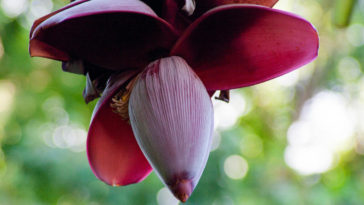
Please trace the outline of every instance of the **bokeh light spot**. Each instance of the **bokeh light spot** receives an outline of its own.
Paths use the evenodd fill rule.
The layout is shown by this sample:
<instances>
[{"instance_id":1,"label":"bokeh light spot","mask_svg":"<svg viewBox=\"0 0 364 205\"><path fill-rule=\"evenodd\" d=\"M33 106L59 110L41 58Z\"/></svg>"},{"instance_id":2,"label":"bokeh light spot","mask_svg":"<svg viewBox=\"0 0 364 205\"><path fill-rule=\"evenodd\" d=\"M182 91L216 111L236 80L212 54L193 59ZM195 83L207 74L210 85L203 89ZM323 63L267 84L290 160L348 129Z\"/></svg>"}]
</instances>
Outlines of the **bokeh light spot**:
<instances>
[{"instance_id":1,"label":"bokeh light spot","mask_svg":"<svg viewBox=\"0 0 364 205\"><path fill-rule=\"evenodd\" d=\"M349 43L353 45L354 46L358 47L364 45L364 25L360 24L351 24L346 31L346 37Z\"/></svg>"},{"instance_id":2,"label":"bokeh light spot","mask_svg":"<svg viewBox=\"0 0 364 205\"><path fill-rule=\"evenodd\" d=\"M360 64L358 60L352 57L349 56L345 56L347 57L342 58L339 63L338 65L339 73L340 77L344 79L346 81L350 81L348 82L355 80L360 76L361 72L361 68Z\"/></svg>"},{"instance_id":3,"label":"bokeh light spot","mask_svg":"<svg viewBox=\"0 0 364 205\"><path fill-rule=\"evenodd\" d=\"M164 187L157 193L157 199L158 205L178 205L179 203L179 202L168 189Z\"/></svg>"},{"instance_id":4,"label":"bokeh light spot","mask_svg":"<svg viewBox=\"0 0 364 205\"><path fill-rule=\"evenodd\" d=\"M0 81L0 113L7 111L11 108L16 89L14 84L9 81Z\"/></svg>"},{"instance_id":5,"label":"bokeh light spot","mask_svg":"<svg viewBox=\"0 0 364 205\"><path fill-rule=\"evenodd\" d=\"M216 150L220 146L221 140L221 136L219 132L215 131L213 134L213 139L211 147L211 151L210 149L211 152Z\"/></svg>"},{"instance_id":6,"label":"bokeh light spot","mask_svg":"<svg viewBox=\"0 0 364 205\"><path fill-rule=\"evenodd\" d=\"M219 100L213 100L214 110L214 117L215 129L225 129L229 128L234 125L239 118L240 117L247 113L246 110L246 102L243 96L237 92L235 91L230 91L230 101L229 103L223 102Z\"/></svg>"},{"instance_id":7,"label":"bokeh light spot","mask_svg":"<svg viewBox=\"0 0 364 205\"><path fill-rule=\"evenodd\" d=\"M303 175L307 175L321 173L325 172L331 168L333 161L333 156L330 150L324 148L319 146L305 146L301 147L293 146L288 146L285 151L285 160L288 166L294 169L299 173Z\"/></svg>"},{"instance_id":8,"label":"bokeh light spot","mask_svg":"<svg viewBox=\"0 0 364 205\"><path fill-rule=\"evenodd\" d=\"M291 87L298 83L299 79L299 70L295 70L291 72L274 79L272 81L277 83L282 86L287 87Z\"/></svg>"},{"instance_id":9,"label":"bokeh light spot","mask_svg":"<svg viewBox=\"0 0 364 205\"><path fill-rule=\"evenodd\" d=\"M241 141L241 150L244 156L251 158L258 157L263 151L263 144L262 140L258 136L251 134L243 137Z\"/></svg>"},{"instance_id":10,"label":"bokeh light spot","mask_svg":"<svg viewBox=\"0 0 364 205\"><path fill-rule=\"evenodd\" d=\"M43 16L51 12L53 7L53 2L50 0L33 0L30 5L30 11L32 15L36 18L42 17Z\"/></svg>"},{"instance_id":11,"label":"bokeh light spot","mask_svg":"<svg viewBox=\"0 0 364 205\"><path fill-rule=\"evenodd\" d=\"M238 155L232 155L227 158L226 159L224 163L224 170L227 176L231 178L232 179L238 180L239 179L243 179L246 175L248 171L248 164L246 160L242 157Z\"/></svg>"},{"instance_id":12,"label":"bokeh light spot","mask_svg":"<svg viewBox=\"0 0 364 205\"><path fill-rule=\"evenodd\" d=\"M53 134L53 144L57 147L65 149L69 148L72 151L76 152L80 152L85 150L85 145L87 137L87 132L83 129L77 128L73 126L63 125L65 126L60 126L55 128Z\"/></svg>"},{"instance_id":13,"label":"bokeh light spot","mask_svg":"<svg viewBox=\"0 0 364 205\"><path fill-rule=\"evenodd\" d=\"M1 2L1 6L4 12L8 17L13 18L17 17L18 16L24 12L27 8L28 4L28 1L26 0L2 0Z\"/></svg>"},{"instance_id":14,"label":"bokeh light spot","mask_svg":"<svg viewBox=\"0 0 364 205\"><path fill-rule=\"evenodd\" d=\"M354 136L356 125L356 118L352 108L345 97L338 93L330 91L322 91L304 104L300 118L289 127L287 134L288 142L288 146L285 151L285 160L288 166L289 166L301 174L306 175L327 172L334 164L336 157L339 152L352 149L354 145Z\"/></svg>"}]
</instances>

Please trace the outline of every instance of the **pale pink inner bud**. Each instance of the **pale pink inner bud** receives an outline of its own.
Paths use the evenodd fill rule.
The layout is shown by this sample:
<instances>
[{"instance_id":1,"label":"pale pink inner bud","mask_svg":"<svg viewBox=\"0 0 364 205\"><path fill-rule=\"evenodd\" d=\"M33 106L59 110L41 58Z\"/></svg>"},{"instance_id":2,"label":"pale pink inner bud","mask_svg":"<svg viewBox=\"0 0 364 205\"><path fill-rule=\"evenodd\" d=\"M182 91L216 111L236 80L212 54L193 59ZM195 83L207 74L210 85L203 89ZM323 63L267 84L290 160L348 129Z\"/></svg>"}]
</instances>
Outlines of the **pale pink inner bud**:
<instances>
[{"instance_id":1,"label":"pale pink inner bud","mask_svg":"<svg viewBox=\"0 0 364 205\"><path fill-rule=\"evenodd\" d=\"M137 141L144 154L154 169L162 180L174 194L178 198L182 201L186 201L192 192L199 180L206 164L210 149L212 139L213 125L213 107L209 96L202 82L185 61L185 60L179 57L174 56L157 60L149 65L140 76L135 85L130 96L129 107L130 122Z\"/></svg>"},{"instance_id":2,"label":"pale pink inner bud","mask_svg":"<svg viewBox=\"0 0 364 205\"><path fill-rule=\"evenodd\" d=\"M192 15L195 9L196 5L195 0L185 0L185 4L183 8L182 8L188 15Z\"/></svg>"}]
</instances>

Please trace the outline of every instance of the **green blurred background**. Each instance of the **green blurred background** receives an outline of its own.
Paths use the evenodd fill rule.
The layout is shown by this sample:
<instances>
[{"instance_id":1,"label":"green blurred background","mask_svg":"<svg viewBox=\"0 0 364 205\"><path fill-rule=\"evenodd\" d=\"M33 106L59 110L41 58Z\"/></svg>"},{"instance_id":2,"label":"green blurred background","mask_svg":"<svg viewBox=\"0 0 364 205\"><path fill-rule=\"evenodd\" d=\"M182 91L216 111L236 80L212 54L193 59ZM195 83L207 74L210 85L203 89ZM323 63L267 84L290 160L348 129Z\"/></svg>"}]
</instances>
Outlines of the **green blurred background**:
<instances>
[{"instance_id":1,"label":"green blurred background","mask_svg":"<svg viewBox=\"0 0 364 205\"><path fill-rule=\"evenodd\" d=\"M304 67L285 76L259 85L233 91L230 104L214 101L216 126L214 147L201 180L187 204L225 205L242 204L293 204L297 205L354 204L364 204L364 4L364 0L353 1L349 0L280 0L275 8L293 12L311 21L320 33L320 50L318 59ZM75 204L106 205L110 204L135 205L153 204L170 205L178 203L153 173L144 181L138 184L125 187L110 187L95 178L88 164L85 149L86 134L94 103L87 105L83 102L82 93L85 83L85 77L61 71L59 62L38 58L30 58L28 54L28 35L31 24L37 18L69 3L64 0L0 0L0 205L39 204L71 205Z\"/></svg>"}]
</instances>

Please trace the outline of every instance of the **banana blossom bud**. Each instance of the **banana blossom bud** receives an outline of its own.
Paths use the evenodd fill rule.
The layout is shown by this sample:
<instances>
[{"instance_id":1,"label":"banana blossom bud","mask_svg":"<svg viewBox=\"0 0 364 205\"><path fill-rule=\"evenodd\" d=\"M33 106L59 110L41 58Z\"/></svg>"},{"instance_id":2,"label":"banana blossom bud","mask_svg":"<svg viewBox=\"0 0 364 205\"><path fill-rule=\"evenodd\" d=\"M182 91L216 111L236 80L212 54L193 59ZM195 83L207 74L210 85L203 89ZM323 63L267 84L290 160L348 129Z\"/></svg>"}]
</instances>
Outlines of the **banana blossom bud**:
<instances>
[{"instance_id":1,"label":"banana blossom bud","mask_svg":"<svg viewBox=\"0 0 364 205\"><path fill-rule=\"evenodd\" d=\"M185 61L181 57L172 56L174 57L163 58L153 62L141 73L131 93L129 104L129 116L133 131L137 141L141 149L151 165L161 179L175 195L179 199L184 202L188 199L199 180L206 164L210 150L213 128L213 107L209 96L202 82Z\"/></svg>"}]
</instances>

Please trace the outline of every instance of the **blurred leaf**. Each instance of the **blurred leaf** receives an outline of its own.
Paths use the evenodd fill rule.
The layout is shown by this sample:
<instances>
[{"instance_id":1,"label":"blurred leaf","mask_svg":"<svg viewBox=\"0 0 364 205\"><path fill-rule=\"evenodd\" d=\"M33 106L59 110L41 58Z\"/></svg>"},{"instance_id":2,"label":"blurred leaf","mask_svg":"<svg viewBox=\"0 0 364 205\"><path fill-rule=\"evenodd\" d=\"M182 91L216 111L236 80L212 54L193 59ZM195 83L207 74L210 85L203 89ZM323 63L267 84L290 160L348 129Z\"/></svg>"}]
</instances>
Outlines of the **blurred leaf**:
<instances>
[{"instance_id":1,"label":"blurred leaf","mask_svg":"<svg viewBox=\"0 0 364 205\"><path fill-rule=\"evenodd\" d=\"M335 1L334 20L334 24L338 27L347 27L350 22L350 20L354 6L356 2L356 0L337 0Z\"/></svg>"}]
</instances>

